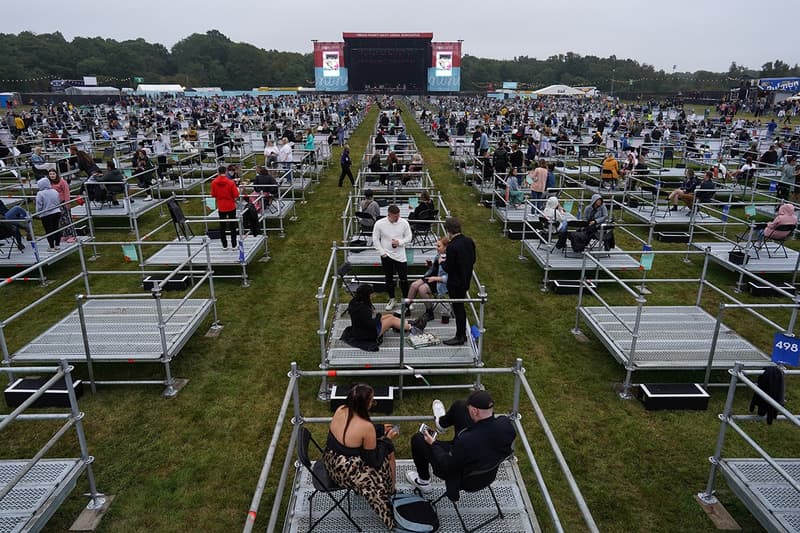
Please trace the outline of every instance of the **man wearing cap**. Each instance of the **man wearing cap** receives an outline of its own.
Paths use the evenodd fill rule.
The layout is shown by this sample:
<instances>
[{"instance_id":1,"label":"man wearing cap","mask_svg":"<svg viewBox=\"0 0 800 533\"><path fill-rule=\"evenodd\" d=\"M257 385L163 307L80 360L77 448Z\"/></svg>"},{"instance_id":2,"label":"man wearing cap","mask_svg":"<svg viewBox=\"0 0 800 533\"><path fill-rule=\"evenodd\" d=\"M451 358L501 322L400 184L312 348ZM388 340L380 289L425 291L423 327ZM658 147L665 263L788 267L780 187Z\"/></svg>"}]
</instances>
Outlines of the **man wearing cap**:
<instances>
[{"instance_id":1,"label":"man wearing cap","mask_svg":"<svg viewBox=\"0 0 800 533\"><path fill-rule=\"evenodd\" d=\"M449 490L459 490L461 477L467 473L492 467L512 453L511 445L517 435L510 419L505 416L495 417L493 412L494 402L488 391L479 390L471 393L467 399L454 402L449 411L444 415L442 402L434 400L434 411L439 429L453 424L456 434L452 441L440 441L429 433L417 433L411 437L412 456L416 470L406 472L406 479L423 494L431 494L430 473L431 466L435 475L446 481Z\"/></svg>"}]
</instances>

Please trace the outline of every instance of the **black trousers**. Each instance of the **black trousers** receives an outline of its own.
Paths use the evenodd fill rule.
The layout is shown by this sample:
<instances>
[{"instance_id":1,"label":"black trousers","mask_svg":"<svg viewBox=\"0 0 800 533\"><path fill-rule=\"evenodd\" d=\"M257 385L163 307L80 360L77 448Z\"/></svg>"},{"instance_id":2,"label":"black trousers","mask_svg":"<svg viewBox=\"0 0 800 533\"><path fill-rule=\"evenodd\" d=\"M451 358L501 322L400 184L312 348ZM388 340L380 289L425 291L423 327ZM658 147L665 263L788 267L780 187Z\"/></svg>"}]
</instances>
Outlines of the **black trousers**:
<instances>
[{"instance_id":1,"label":"black trousers","mask_svg":"<svg viewBox=\"0 0 800 533\"><path fill-rule=\"evenodd\" d=\"M354 185L354 178L350 166L342 166L338 184L340 186L342 186L345 176L348 177L352 185Z\"/></svg>"},{"instance_id":2,"label":"black trousers","mask_svg":"<svg viewBox=\"0 0 800 533\"><path fill-rule=\"evenodd\" d=\"M407 264L408 263L397 261L387 256L381 258L381 262L385 277L385 288L389 298L394 298L395 290L394 274L396 271L401 290L401 297L404 298L408 295Z\"/></svg>"},{"instance_id":3,"label":"black trousers","mask_svg":"<svg viewBox=\"0 0 800 533\"><path fill-rule=\"evenodd\" d=\"M227 237L226 233L230 233L232 247L237 247L237 240L238 224L230 222L225 222L224 220L236 220L236 209L229 211L219 211L218 214L221 221L219 229L221 242L223 247L227 249Z\"/></svg>"},{"instance_id":4,"label":"black trousers","mask_svg":"<svg viewBox=\"0 0 800 533\"><path fill-rule=\"evenodd\" d=\"M466 339L466 312L464 303L454 302L451 304L456 325L456 337ZM454 288L448 287L448 291L451 298L458 299L466 298L467 289Z\"/></svg>"},{"instance_id":5,"label":"black trousers","mask_svg":"<svg viewBox=\"0 0 800 533\"><path fill-rule=\"evenodd\" d=\"M428 445L421 433L415 433L411 439L412 458L419 478L423 480L429 480L431 466L434 474L443 479L448 475L435 460L432 451L433 446L443 447L449 451L453 441L441 441L437 439L433 445ZM455 436L471 425L472 421L468 413L466 400L457 400L451 406L445 416L441 417L439 421L442 427L454 427Z\"/></svg>"},{"instance_id":6,"label":"black trousers","mask_svg":"<svg viewBox=\"0 0 800 533\"><path fill-rule=\"evenodd\" d=\"M44 229L47 234L47 240L50 248L54 248L60 244L61 234L59 230L59 225L61 214L59 210L59 212L43 216L41 218Z\"/></svg>"}]
</instances>

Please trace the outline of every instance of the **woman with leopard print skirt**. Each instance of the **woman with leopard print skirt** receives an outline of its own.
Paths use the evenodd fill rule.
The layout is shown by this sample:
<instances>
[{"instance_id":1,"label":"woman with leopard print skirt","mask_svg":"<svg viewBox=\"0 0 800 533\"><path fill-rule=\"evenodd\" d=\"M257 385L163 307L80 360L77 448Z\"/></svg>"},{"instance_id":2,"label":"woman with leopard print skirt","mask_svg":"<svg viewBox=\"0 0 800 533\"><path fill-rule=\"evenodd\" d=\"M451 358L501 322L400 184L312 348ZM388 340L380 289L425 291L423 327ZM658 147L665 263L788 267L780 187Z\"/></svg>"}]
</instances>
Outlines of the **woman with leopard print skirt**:
<instances>
[{"instance_id":1,"label":"woman with leopard print skirt","mask_svg":"<svg viewBox=\"0 0 800 533\"><path fill-rule=\"evenodd\" d=\"M390 424L385 426L371 423L368 410L375 405L374 391L370 385L358 384L350 389L345 405L340 406L334 414L329 429L324 457L324 464L331 479L341 487L351 488L365 498L387 528L391 530L394 526L393 514L390 499L395 491L395 462L394 447L391 441L397 434Z\"/></svg>"}]
</instances>

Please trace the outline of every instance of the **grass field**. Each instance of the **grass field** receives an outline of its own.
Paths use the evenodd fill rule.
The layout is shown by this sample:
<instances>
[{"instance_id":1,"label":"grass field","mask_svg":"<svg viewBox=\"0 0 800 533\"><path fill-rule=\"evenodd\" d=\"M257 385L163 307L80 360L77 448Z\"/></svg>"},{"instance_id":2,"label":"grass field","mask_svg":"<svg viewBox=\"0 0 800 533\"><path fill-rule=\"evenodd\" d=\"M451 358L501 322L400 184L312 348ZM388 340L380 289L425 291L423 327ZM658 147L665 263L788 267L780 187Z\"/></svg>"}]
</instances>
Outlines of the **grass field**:
<instances>
[{"instance_id":1,"label":"grass field","mask_svg":"<svg viewBox=\"0 0 800 533\"><path fill-rule=\"evenodd\" d=\"M234 279L216 282L220 317L225 327L219 338L193 337L174 364L174 374L191 380L175 399L164 400L155 386L104 388L81 399L99 489L117 497L98 530L105 532L237 531L242 528L286 385L289 363L296 360L303 370L319 367L316 294L333 241L341 239L341 214L350 187L337 188L338 164L333 164L283 239L270 236L271 261L250 266L252 286L244 290ZM484 359L488 366L510 366L516 358L522 358L530 381L600 529L606 531L713 531L713 525L692 497L705 487L725 392L715 390L708 412L646 412L638 402L619 400L612 388L625 374L596 338L577 344L570 332L574 322L576 298L539 292L543 272L531 261L519 262L519 243L506 239L452 169L446 150L435 149L417 126L406 121L447 204L479 247L476 271L487 285L488 297ZM29 457L48 436L51 426L41 423L19 423L2 435L4 457ZM74 306L73 291L6 334L12 351ZM767 450L782 456L798 456L800 441L785 426L747 426ZM558 468L527 407L522 414L535 452L547 479L558 480ZM563 481L550 483L566 531L579 531L584 526ZM657 261L652 277L685 277L698 275L699 260L687 267L676 257ZM766 350L772 335L742 313L727 319L743 334ZM5 313L17 310L43 290L30 284L4 287ZM761 529L721 481L718 495L745 531ZM50 522L46 531L65 531L86 501L74 494ZM282 439L255 529L264 530L286 444ZM657 287L647 300L657 304L689 299L696 289L678 285ZM101 375L160 377L160 367L114 365L95 368ZM396 415L427 413L433 395L413 393L396 407ZM350 141L354 158L362 155L377 114L372 110ZM308 381L300 393L309 415L326 415L327 406L315 400L319 383ZM636 381L682 381L703 379L696 373L635 373ZM80 267L72 258L46 270L53 283L63 282ZM500 407L510 406L511 390L496 379L484 379ZM542 524L550 529L528 464L520 462ZM120 251L106 251L92 269L125 269ZM108 278L97 281L98 293L134 289L137 283ZM710 267L710 280L730 289L736 278L719 267ZM752 452L737 438L729 438L728 455L752 456ZM786 396L790 410L797 411L797 388L792 384ZM606 294L611 303L628 303L630 298L612 289ZM407 438L397 441L399 457L410 457ZM126 233L103 232L101 240L130 239ZM737 397L738 412L745 411L750 398L740 393ZM143 222L153 227L162 220L150 213ZM445 403L461 395L454 392L440 394ZM682 246L658 244L659 249Z\"/></svg>"}]
</instances>

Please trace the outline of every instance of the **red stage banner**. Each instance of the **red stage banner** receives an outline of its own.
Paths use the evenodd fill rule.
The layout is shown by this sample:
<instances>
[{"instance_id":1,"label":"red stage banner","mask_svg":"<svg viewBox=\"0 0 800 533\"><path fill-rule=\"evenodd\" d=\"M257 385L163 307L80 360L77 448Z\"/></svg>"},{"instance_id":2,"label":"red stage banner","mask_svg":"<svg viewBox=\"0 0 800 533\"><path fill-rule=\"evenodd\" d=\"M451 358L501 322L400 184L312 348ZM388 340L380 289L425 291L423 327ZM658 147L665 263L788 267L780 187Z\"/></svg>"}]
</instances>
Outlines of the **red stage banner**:
<instances>
[{"instance_id":1,"label":"red stage banner","mask_svg":"<svg viewBox=\"0 0 800 533\"><path fill-rule=\"evenodd\" d=\"M317 68L322 68L327 66L333 69L333 59L338 53L338 64L337 68L346 66L344 55L344 43L340 42L314 42L314 66ZM328 60L327 65L325 60L327 55Z\"/></svg>"},{"instance_id":2,"label":"red stage banner","mask_svg":"<svg viewBox=\"0 0 800 533\"><path fill-rule=\"evenodd\" d=\"M435 42L431 43L432 56L430 66L439 69L443 69L447 68L447 59L449 54L451 63L450 64L450 68L460 68L461 64L461 42Z\"/></svg>"},{"instance_id":3,"label":"red stage banner","mask_svg":"<svg viewBox=\"0 0 800 533\"><path fill-rule=\"evenodd\" d=\"M434 33L429 33L343 33L343 39L358 38L409 38L428 39L432 39Z\"/></svg>"}]
</instances>

